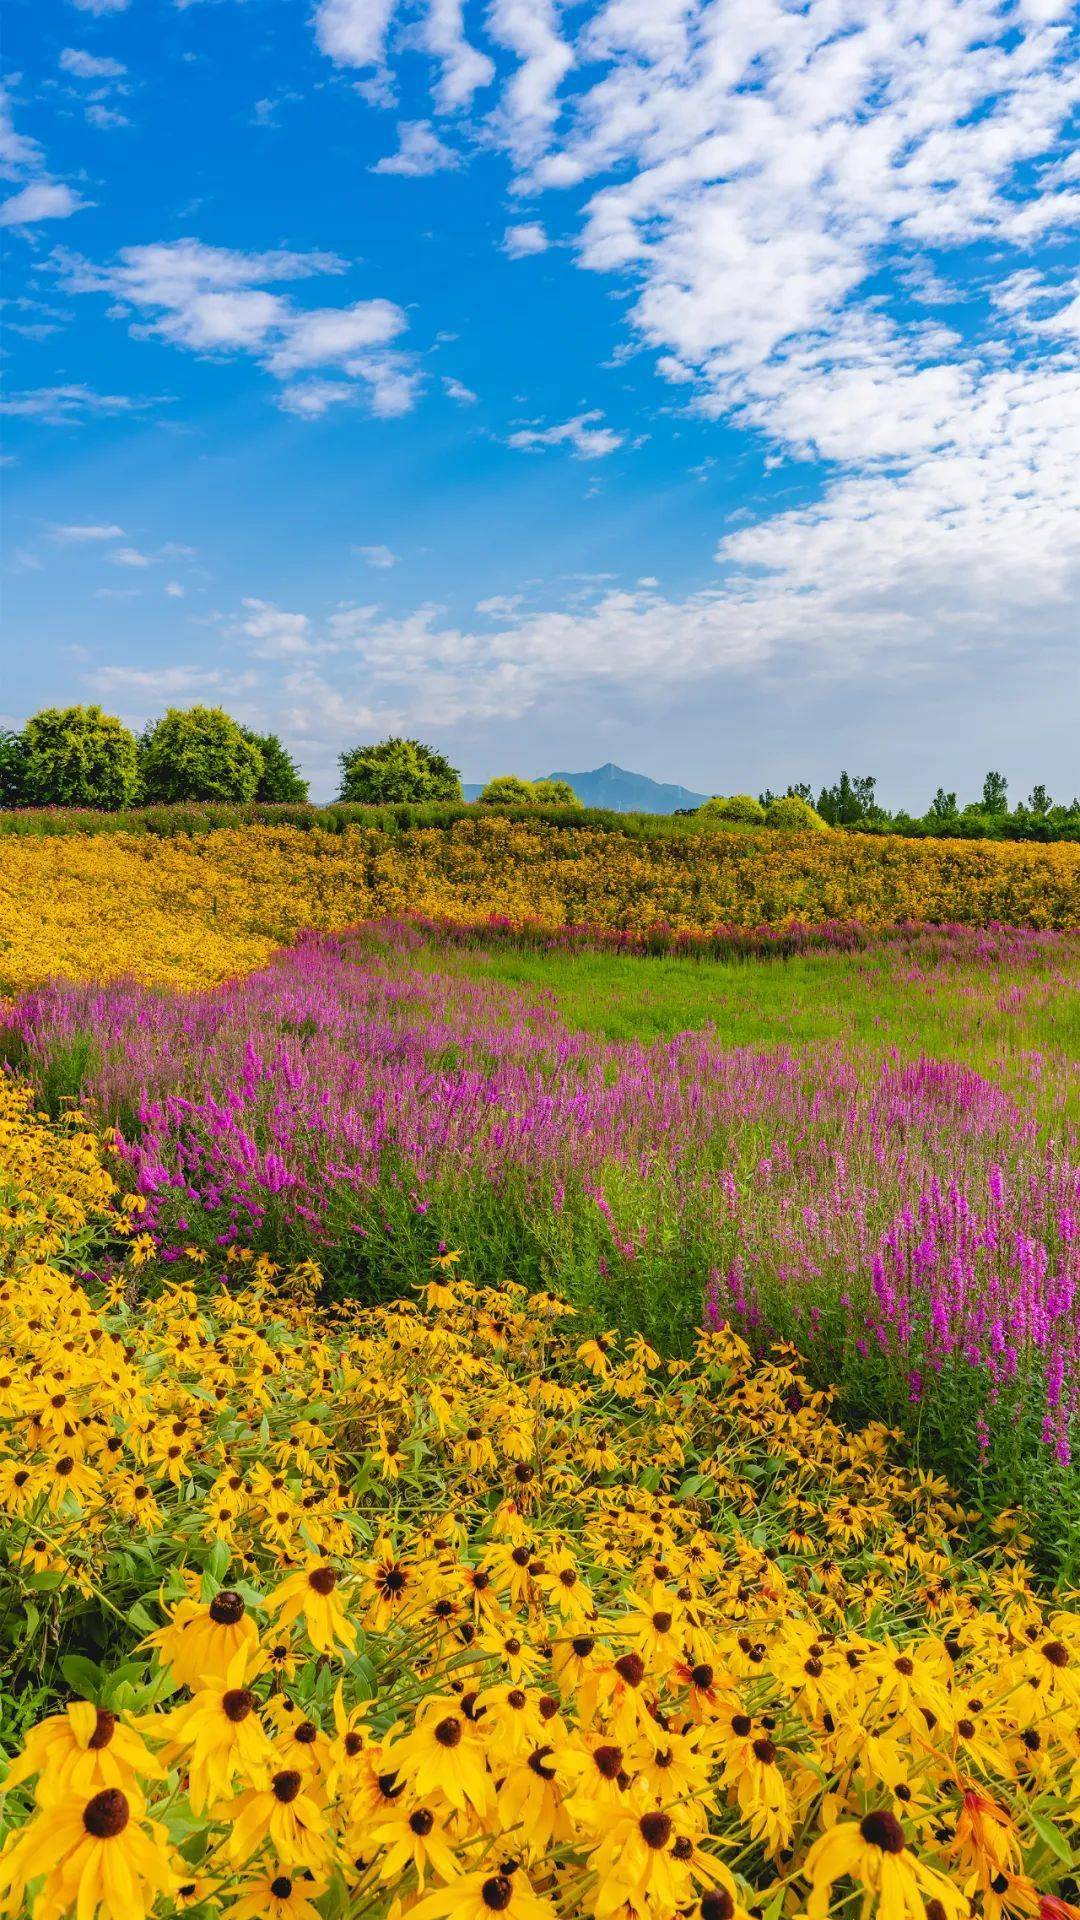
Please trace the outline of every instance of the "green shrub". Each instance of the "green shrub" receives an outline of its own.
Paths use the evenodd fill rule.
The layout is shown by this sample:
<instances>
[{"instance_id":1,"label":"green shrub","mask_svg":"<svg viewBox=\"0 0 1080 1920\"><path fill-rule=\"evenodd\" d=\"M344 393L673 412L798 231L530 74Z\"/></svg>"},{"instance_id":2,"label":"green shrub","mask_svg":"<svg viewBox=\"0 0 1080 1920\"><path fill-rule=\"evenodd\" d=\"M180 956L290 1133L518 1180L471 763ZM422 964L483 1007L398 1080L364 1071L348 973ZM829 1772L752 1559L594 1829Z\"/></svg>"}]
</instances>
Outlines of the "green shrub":
<instances>
[{"instance_id":1,"label":"green shrub","mask_svg":"<svg viewBox=\"0 0 1080 1920\"><path fill-rule=\"evenodd\" d=\"M146 799L153 802L212 801L253 802L263 770L262 754L236 722L221 709L197 705L189 709L172 708L142 737L140 767Z\"/></svg>"},{"instance_id":2,"label":"green shrub","mask_svg":"<svg viewBox=\"0 0 1080 1920\"><path fill-rule=\"evenodd\" d=\"M799 796L789 795L774 799L765 810L765 823L769 828L786 831L830 831L827 824L811 805Z\"/></svg>"},{"instance_id":3,"label":"green shrub","mask_svg":"<svg viewBox=\"0 0 1080 1920\"><path fill-rule=\"evenodd\" d=\"M301 775L292 757L277 735L273 733L261 735L242 725L241 731L248 742L257 748L262 758L262 769L254 799L261 804L302 804L308 801L309 784Z\"/></svg>"},{"instance_id":4,"label":"green shrub","mask_svg":"<svg viewBox=\"0 0 1080 1920\"><path fill-rule=\"evenodd\" d=\"M462 801L462 793L459 773L443 755L417 740L391 737L378 744L357 747L340 755L341 777L340 800L347 803L370 804L420 803L431 801Z\"/></svg>"},{"instance_id":5,"label":"green shrub","mask_svg":"<svg viewBox=\"0 0 1080 1920\"><path fill-rule=\"evenodd\" d=\"M748 825L763 825L766 817L765 810L757 799L747 794L737 794L729 797L717 796L709 800L698 811L698 818L708 822L730 822Z\"/></svg>"},{"instance_id":6,"label":"green shrub","mask_svg":"<svg viewBox=\"0 0 1080 1920\"><path fill-rule=\"evenodd\" d=\"M537 804L534 784L514 774L506 774L489 779L478 797L478 804L496 807L527 807Z\"/></svg>"},{"instance_id":7,"label":"green shrub","mask_svg":"<svg viewBox=\"0 0 1080 1920\"><path fill-rule=\"evenodd\" d=\"M554 778L544 778L532 783L534 804L555 807L581 807L582 803L570 783L564 779Z\"/></svg>"},{"instance_id":8,"label":"green shrub","mask_svg":"<svg viewBox=\"0 0 1080 1920\"><path fill-rule=\"evenodd\" d=\"M106 714L96 705L41 710L29 720L21 738L21 789L26 803L38 806L78 806L111 811L132 803L138 788L137 746L134 736L117 717Z\"/></svg>"}]
</instances>

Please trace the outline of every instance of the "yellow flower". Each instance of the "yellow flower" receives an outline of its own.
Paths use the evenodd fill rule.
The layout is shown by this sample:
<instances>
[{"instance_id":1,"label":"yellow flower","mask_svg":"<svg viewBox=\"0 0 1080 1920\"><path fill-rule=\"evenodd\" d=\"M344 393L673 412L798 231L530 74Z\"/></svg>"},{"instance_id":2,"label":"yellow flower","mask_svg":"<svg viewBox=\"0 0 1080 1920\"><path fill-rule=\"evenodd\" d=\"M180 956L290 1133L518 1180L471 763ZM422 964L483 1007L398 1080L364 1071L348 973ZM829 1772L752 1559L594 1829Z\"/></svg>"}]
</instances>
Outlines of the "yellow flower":
<instances>
[{"instance_id":1,"label":"yellow flower","mask_svg":"<svg viewBox=\"0 0 1080 1920\"><path fill-rule=\"evenodd\" d=\"M22 1911L27 1886L42 1878L42 1885L34 1905L35 1920L57 1920L77 1907L78 1920L93 1920L100 1910L110 1920L144 1920L159 1893L178 1884L170 1862L163 1827L144 1821L144 1803L135 1788L106 1787L91 1796L73 1795L40 1810L0 1857L0 1902L5 1913Z\"/></svg>"},{"instance_id":2,"label":"yellow flower","mask_svg":"<svg viewBox=\"0 0 1080 1920\"><path fill-rule=\"evenodd\" d=\"M305 1568L288 1576L266 1599L267 1610L276 1616L279 1627L283 1628L302 1618L311 1644L321 1653L331 1655L341 1646L352 1652L356 1646L356 1631L346 1616L338 1590L338 1576L334 1568L322 1562L312 1560Z\"/></svg>"},{"instance_id":3,"label":"yellow flower","mask_svg":"<svg viewBox=\"0 0 1080 1920\"><path fill-rule=\"evenodd\" d=\"M519 1870L508 1872L503 1869L488 1872L483 1869L453 1879L447 1886L423 1897L410 1911L409 1920L491 1920L491 1915L504 1915L506 1920L556 1920L556 1909L551 1902L535 1894L525 1874Z\"/></svg>"},{"instance_id":4,"label":"yellow flower","mask_svg":"<svg viewBox=\"0 0 1080 1920\"><path fill-rule=\"evenodd\" d=\"M178 1602L167 1625L148 1635L145 1644L155 1646L179 1684L194 1688L215 1680L224 1681L240 1651L252 1656L258 1647L258 1630L240 1594L223 1587L206 1606L185 1598Z\"/></svg>"},{"instance_id":5,"label":"yellow flower","mask_svg":"<svg viewBox=\"0 0 1080 1920\"><path fill-rule=\"evenodd\" d=\"M813 1887L807 1903L808 1920L822 1920L828 1911L834 1882L845 1877L855 1880L877 1905L882 1920L925 1920L926 1898L937 1899L946 1915L958 1919L967 1913L967 1900L945 1875L921 1862L907 1847L902 1827L890 1811L880 1810L868 1813L857 1823L844 1821L819 1837L808 1850L803 1870Z\"/></svg>"},{"instance_id":6,"label":"yellow flower","mask_svg":"<svg viewBox=\"0 0 1080 1920\"><path fill-rule=\"evenodd\" d=\"M227 1920L321 1920L317 1909L312 1903L326 1889L326 1882L313 1876L307 1869L287 1868L275 1863L244 1882L238 1887L236 1900L224 1910Z\"/></svg>"},{"instance_id":7,"label":"yellow flower","mask_svg":"<svg viewBox=\"0 0 1080 1920\"><path fill-rule=\"evenodd\" d=\"M45 1805L69 1795L90 1795L102 1787L126 1787L137 1779L162 1779L164 1770L137 1732L122 1723L116 1714L82 1701L70 1704L63 1713L46 1718L30 1731L22 1754L10 1766L0 1791L6 1792L39 1773L36 1798Z\"/></svg>"}]
</instances>

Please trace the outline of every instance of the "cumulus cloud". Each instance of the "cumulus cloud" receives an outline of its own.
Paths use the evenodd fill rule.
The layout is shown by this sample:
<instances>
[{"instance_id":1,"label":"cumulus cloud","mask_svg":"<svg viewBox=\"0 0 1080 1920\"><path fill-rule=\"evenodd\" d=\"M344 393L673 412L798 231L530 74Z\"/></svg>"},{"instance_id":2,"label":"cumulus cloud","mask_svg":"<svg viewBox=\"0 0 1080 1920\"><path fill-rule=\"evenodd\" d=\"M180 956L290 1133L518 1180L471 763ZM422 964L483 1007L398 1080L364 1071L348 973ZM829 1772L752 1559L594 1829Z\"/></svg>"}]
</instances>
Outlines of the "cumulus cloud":
<instances>
[{"instance_id":1,"label":"cumulus cloud","mask_svg":"<svg viewBox=\"0 0 1080 1920\"><path fill-rule=\"evenodd\" d=\"M463 0L428 0L423 32L426 48L441 64L441 76L435 87L436 109L442 113L449 113L467 106L478 89L488 86L494 78L494 64L490 57L473 46L465 36L463 20Z\"/></svg>"},{"instance_id":2,"label":"cumulus cloud","mask_svg":"<svg viewBox=\"0 0 1080 1920\"><path fill-rule=\"evenodd\" d=\"M536 221L508 226L504 234L503 249L511 259L515 259L539 254L547 251L550 244L544 226Z\"/></svg>"},{"instance_id":3,"label":"cumulus cloud","mask_svg":"<svg viewBox=\"0 0 1080 1920\"><path fill-rule=\"evenodd\" d=\"M359 68L379 65L383 59L387 29L393 10L394 0L319 0L314 17L316 42L320 50L336 64Z\"/></svg>"},{"instance_id":4,"label":"cumulus cloud","mask_svg":"<svg viewBox=\"0 0 1080 1920\"><path fill-rule=\"evenodd\" d=\"M378 569L390 569L397 563L397 557L391 549L384 544L360 545L353 549L368 565Z\"/></svg>"},{"instance_id":5,"label":"cumulus cloud","mask_svg":"<svg viewBox=\"0 0 1080 1920\"><path fill-rule=\"evenodd\" d=\"M517 430L508 436L506 444L516 450L532 452L552 447L568 446L576 458L594 460L608 456L623 444L624 436L609 428L596 425L604 416L597 409L574 416L565 422L547 427L531 426Z\"/></svg>"},{"instance_id":6,"label":"cumulus cloud","mask_svg":"<svg viewBox=\"0 0 1080 1920\"><path fill-rule=\"evenodd\" d=\"M30 183L0 204L0 227L27 227L45 220L68 218L87 204L65 184L42 180Z\"/></svg>"},{"instance_id":7,"label":"cumulus cloud","mask_svg":"<svg viewBox=\"0 0 1080 1920\"><path fill-rule=\"evenodd\" d=\"M394 154L381 158L370 170L376 174L418 177L455 169L461 165L461 156L444 142L428 120L400 123L398 130L399 146Z\"/></svg>"},{"instance_id":8,"label":"cumulus cloud","mask_svg":"<svg viewBox=\"0 0 1080 1920\"><path fill-rule=\"evenodd\" d=\"M451 376L444 376L442 382L444 390L448 397L461 405L470 406L476 404L479 395L455 377Z\"/></svg>"},{"instance_id":9,"label":"cumulus cloud","mask_svg":"<svg viewBox=\"0 0 1080 1920\"><path fill-rule=\"evenodd\" d=\"M281 250L253 253L209 246L191 238L123 249L112 264L101 267L70 253L57 256L67 290L77 293L108 293L129 316L134 336L156 335L200 355L248 353L285 386L278 396L283 408L302 417L317 418L331 406L365 398L374 414L388 418L408 411L415 402L420 376L413 357L390 345L408 326L403 310L386 299L363 300L341 308L300 309L279 287L283 283L344 271L344 263L331 254ZM295 375L333 369L336 377L296 381Z\"/></svg>"},{"instance_id":10,"label":"cumulus cloud","mask_svg":"<svg viewBox=\"0 0 1080 1920\"><path fill-rule=\"evenodd\" d=\"M76 78L88 80L109 80L121 78L128 71L123 64L109 57L96 56L84 50L67 47L60 52L59 67L66 73Z\"/></svg>"}]
</instances>

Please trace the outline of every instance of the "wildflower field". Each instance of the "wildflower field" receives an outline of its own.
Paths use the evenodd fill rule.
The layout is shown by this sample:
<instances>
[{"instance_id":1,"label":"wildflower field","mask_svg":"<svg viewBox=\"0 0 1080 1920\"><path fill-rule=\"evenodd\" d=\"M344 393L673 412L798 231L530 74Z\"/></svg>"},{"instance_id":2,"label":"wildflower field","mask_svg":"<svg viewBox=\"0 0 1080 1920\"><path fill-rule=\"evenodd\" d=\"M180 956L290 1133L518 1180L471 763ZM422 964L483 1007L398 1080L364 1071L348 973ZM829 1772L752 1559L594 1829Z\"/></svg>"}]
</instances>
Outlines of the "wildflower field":
<instances>
[{"instance_id":1,"label":"wildflower field","mask_svg":"<svg viewBox=\"0 0 1080 1920\"><path fill-rule=\"evenodd\" d=\"M248 828L198 838L12 839L0 860L0 1527L0 1911L46 1919L194 1914L201 1920L488 1920L807 1920L859 1910L905 1920L1076 1920L1080 1912L1080 848L827 840L830 852L688 836L665 844L494 821L390 835Z\"/></svg>"}]
</instances>

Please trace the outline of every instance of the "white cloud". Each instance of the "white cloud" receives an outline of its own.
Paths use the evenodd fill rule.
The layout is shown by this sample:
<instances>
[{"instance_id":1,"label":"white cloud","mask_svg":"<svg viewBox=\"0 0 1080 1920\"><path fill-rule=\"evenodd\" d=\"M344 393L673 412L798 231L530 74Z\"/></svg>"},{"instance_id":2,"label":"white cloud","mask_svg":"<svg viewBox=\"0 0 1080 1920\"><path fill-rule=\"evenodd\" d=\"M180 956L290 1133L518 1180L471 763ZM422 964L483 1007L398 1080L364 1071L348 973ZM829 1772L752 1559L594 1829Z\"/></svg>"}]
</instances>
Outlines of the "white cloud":
<instances>
[{"instance_id":1,"label":"white cloud","mask_svg":"<svg viewBox=\"0 0 1080 1920\"><path fill-rule=\"evenodd\" d=\"M37 168L41 163L42 158L40 146L32 139L17 132L13 123L11 106L6 89L0 84L0 177L7 179L19 179L24 172Z\"/></svg>"},{"instance_id":2,"label":"white cloud","mask_svg":"<svg viewBox=\"0 0 1080 1920\"><path fill-rule=\"evenodd\" d=\"M54 424L73 423L95 414L115 414L133 409L137 403L128 396L103 394L77 384L17 391L0 399L0 413L38 419Z\"/></svg>"},{"instance_id":3,"label":"white cloud","mask_svg":"<svg viewBox=\"0 0 1080 1920\"><path fill-rule=\"evenodd\" d=\"M254 598L243 600L243 615L233 628L233 633L251 642L251 651L258 657L270 660L288 659L308 652L310 648L310 621L306 615L286 611L269 602Z\"/></svg>"},{"instance_id":4,"label":"white cloud","mask_svg":"<svg viewBox=\"0 0 1080 1920\"><path fill-rule=\"evenodd\" d=\"M90 80L120 79L128 70L123 64L109 57L94 55L85 50L66 47L60 52L59 63L61 70L76 78Z\"/></svg>"},{"instance_id":5,"label":"white cloud","mask_svg":"<svg viewBox=\"0 0 1080 1920\"><path fill-rule=\"evenodd\" d=\"M306 418L320 417L330 406L365 398L373 414L389 418L411 410L421 377L413 356L389 345L408 325L402 309L386 299L372 299L341 308L298 309L287 295L270 289L282 282L344 271L343 263L332 254L282 251L247 253L184 240L123 249L114 264L100 268L77 256L58 254L68 290L79 293L106 292L131 313L133 335L153 334L198 354L249 352L277 379L289 382L277 396L283 409ZM329 368L349 377L295 381L295 374Z\"/></svg>"},{"instance_id":6,"label":"white cloud","mask_svg":"<svg viewBox=\"0 0 1080 1920\"><path fill-rule=\"evenodd\" d=\"M133 547L127 546L112 551L106 556L109 561L133 569L142 569L153 565L151 558Z\"/></svg>"},{"instance_id":7,"label":"white cloud","mask_svg":"<svg viewBox=\"0 0 1080 1920\"><path fill-rule=\"evenodd\" d=\"M427 49L442 65L441 77L435 88L436 109L442 113L456 111L468 105L477 90L490 84L494 77L494 65L490 58L466 40L463 23L463 0L428 0L423 32Z\"/></svg>"},{"instance_id":8,"label":"white cloud","mask_svg":"<svg viewBox=\"0 0 1080 1920\"><path fill-rule=\"evenodd\" d=\"M562 423L545 428L533 426L515 431L508 436L506 444L515 450L535 451L554 446L567 445L578 459L592 460L608 456L623 444L624 436L609 428L595 425L604 417L598 410L582 413Z\"/></svg>"},{"instance_id":9,"label":"white cloud","mask_svg":"<svg viewBox=\"0 0 1080 1920\"><path fill-rule=\"evenodd\" d=\"M380 65L384 55L386 34L395 0L319 0L314 17L316 41L320 50L336 64L360 68Z\"/></svg>"},{"instance_id":10,"label":"white cloud","mask_svg":"<svg viewBox=\"0 0 1080 1920\"><path fill-rule=\"evenodd\" d=\"M176 599L182 599L185 595L185 588L181 583L174 581L170 581L165 586L164 590L167 596Z\"/></svg>"},{"instance_id":11,"label":"white cloud","mask_svg":"<svg viewBox=\"0 0 1080 1920\"><path fill-rule=\"evenodd\" d=\"M104 16L125 11L131 0L70 0L71 4L78 10L97 17Z\"/></svg>"},{"instance_id":12,"label":"white cloud","mask_svg":"<svg viewBox=\"0 0 1080 1920\"><path fill-rule=\"evenodd\" d=\"M461 166L461 157L442 140L428 120L400 123L398 128L399 144L397 153L379 159L370 170L376 174L420 177L443 171L453 170Z\"/></svg>"},{"instance_id":13,"label":"white cloud","mask_svg":"<svg viewBox=\"0 0 1080 1920\"><path fill-rule=\"evenodd\" d=\"M123 528L114 524L77 523L75 524L54 524L50 530L53 539L63 542L78 543L91 543L121 538L125 535Z\"/></svg>"},{"instance_id":14,"label":"white cloud","mask_svg":"<svg viewBox=\"0 0 1080 1920\"><path fill-rule=\"evenodd\" d=\"M106 106L99 102L92 102L85 107L84 116L88 124L99 130L110 130L131 125L129 117L117 110Z\"/></svg>"},{"instance_id":15,"label":"white cloud","mask_svg":"<svg viewBox=\"0 0 1080 1920\"><path fill-rule=\"evenodd\" d=\"M43 220L67 218L88 204L82 200L65 184L41 180L29 184L0 204L0 227L30 226Z\"/></svg>"},{"instance_id":16,"label":"white cloud","mask_svg":"<svg viewBox=\"0 0 1080 1920\"><path fill-rule=\"evenodd\" d=\"M527 165L540 155L559 116L558 89L574 61L573 50L557 31L558 12L553 0L493 0L489 16L492 38L518 56L519 65L504 94L498 118L502 136L520 165Z\"/></svg>"},{"instance_id":17,"label":"white cloud","mask_svg":"<svg viewBox=\"0 0 1080 1920\"><path fill-rule=\"evenodd\" d=\"M357 546L353 550L363 558L369 566L379 569L390 569L397 563L397 557L390 548L383 544Z\"/></svg>"},{"instance_id":18,"label":"white cloud","mask_svg":"<svg viewBox=\"0 0 1080 1920\"><path fill-rule=\"evenodd\" d=\"M310 380L286 386L278 395L278 405L284 411L306 419L319 418L333 406L354 402L357 390L352 384L342 381Z\"/></svg>"},{"instance_id":19,"label":"white cloud","mask_svg":"<svg viewBox=\"0 0 1080 1920\"><path fill-rule=\"evenodd\" d=\"M447 396L459 404L467 406L475 404L478 399L478 395L458 379L452 376L443 376L442 384Z\"/></svg>"},{"instance_id":20,"label":"white cloud","mask_svg":"<svg viewBox=\"0 0 1080 1920\"><path fill-rule=\"evenodd\" d=\"M114 666L105 666L87 675L87 683L91 690L103 696L116 699L131 696L139 700L162 701L185 698L190 699L207 694L222 695L226 682L222 672L195 665L176 665L149 669Z\"/></svg>"},{"instance_id":21,"label":"white cloud","mask_svg":"<svg viewBox=\"0 0 1080 1920\"><path fill-rule=\"evenodd\" d=\"M515 259L540 254L548 250L550 242L543 226L536 221L509 226L504 233L503 248L510 258Z\"/></svg>"}]
</instances>

